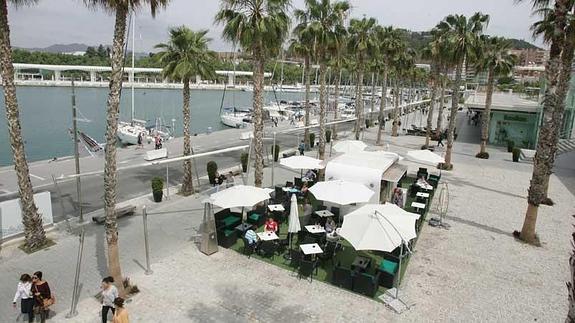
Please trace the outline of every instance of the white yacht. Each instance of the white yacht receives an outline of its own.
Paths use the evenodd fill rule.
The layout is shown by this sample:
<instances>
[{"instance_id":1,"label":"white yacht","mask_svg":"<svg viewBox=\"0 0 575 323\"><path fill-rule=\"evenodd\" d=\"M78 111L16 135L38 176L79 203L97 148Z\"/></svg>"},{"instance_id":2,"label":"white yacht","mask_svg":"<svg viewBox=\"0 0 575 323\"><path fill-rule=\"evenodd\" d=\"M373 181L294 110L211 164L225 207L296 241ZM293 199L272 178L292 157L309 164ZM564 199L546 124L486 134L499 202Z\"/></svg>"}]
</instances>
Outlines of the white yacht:
<instances>
[{"instance_id":1,"label":"white yacht","mask_svg":"<svg viewBox=\"0 0 575 323\"><path fill-rule=\"evenodd\" d=\"M250 125L252 116L250 108L241 108L231 107L222 109L222 113L220 115L221 122L225 125L229 127L236 128L244 128Z\"/></svg>"}]
</instances>

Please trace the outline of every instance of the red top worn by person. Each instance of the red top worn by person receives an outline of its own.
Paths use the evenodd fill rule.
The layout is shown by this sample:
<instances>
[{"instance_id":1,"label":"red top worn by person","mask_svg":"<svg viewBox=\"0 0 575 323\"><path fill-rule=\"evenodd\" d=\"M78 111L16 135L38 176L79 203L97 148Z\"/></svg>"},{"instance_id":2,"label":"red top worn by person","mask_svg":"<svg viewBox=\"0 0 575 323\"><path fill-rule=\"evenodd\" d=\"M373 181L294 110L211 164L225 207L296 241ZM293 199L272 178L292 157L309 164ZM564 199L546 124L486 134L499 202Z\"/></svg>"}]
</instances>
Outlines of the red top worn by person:
<instances>
[{"instance_id":1,"label":"red top worn by person","mask_svg":"<svg viewBox=\"0 0 575 323\"><path fill-rule=\"evenodd\" d=\"M263 230L273 232L277 232L278 228L278 223L272 218L268 218L266 222L265 223L265 229Z\"/></svg>"}]
</instances>

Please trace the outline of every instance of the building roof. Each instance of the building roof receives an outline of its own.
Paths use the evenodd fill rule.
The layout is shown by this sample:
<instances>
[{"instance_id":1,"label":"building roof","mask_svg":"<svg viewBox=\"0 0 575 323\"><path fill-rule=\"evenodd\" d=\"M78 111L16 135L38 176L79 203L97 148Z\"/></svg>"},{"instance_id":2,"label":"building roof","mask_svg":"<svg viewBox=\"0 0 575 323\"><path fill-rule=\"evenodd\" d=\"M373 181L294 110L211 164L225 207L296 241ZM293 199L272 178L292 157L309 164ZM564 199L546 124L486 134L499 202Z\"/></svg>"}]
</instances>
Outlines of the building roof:
<instances>
[{"instance_id":1,"label":"building roof","mask_svg":"<svg viewBox=\"0 0 575 323\"><path fill-rule=\"evenodd\" d=\"M494 110L518 112L535 113L539 110L539 105L536 101L525 99L517 94L509 93L494 93L492 99L492 104L491 109ZM483 110L485 107L486 93L476 93L469 96L465 103L465 106L470 109L477 110Z\"/></svg>"}]
</instances>

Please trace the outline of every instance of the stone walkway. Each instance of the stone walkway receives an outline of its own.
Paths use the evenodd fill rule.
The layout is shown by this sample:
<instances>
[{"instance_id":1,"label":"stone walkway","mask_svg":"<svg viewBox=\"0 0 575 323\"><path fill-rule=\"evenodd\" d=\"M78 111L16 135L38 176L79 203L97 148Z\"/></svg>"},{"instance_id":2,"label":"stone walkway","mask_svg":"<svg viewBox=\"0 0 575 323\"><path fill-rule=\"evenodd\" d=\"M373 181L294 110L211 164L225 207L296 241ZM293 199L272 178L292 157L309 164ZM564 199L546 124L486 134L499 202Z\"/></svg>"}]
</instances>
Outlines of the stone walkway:
<instances>
[{"instance_id":1,"label":"stone walkway","mask_svg":"<svg viewBox=\"0 0 575 323\"><path fill-rule=\"evenodd\" d=\"M407 270L402 290L413 306L401 315L395 314L380 303L320 282L302 282L289 272L224 249L209 257L200 253L191 239L202 217L200 199L174 197L170 202L154 206L149 212L170 212L149 216L152 268L154 272L150 277L143 274L144 255L141 216L120 221L120 246L124 274L132 279L142 291L127 306L133 322L268 322L274 320L292 322L459 322L466 321L489 322L563 322L567 309L567 294L565 283L569 277L568 258L570 250L571 214L575 213L573 201L575 171L568 165L561 167L561 178L552 175L549 193L557 204L553 207L541 207L537 228L543 247L533 247L515 241L510 232L521 227L526 206L526 192L531 174L531 163L511 163L511 154L490 146L491 160L480 160L473 157L479 147L475 144L456 142L454 156L455 171L443 173L442 181L449 184L450 201L447 222L452 225L449 231L424 225L416 250ZM19 272L42 269L59 296L54 322L99 322L99 305L92 296L97 292L101 277L106 274L105 243L102 227L89 225L87 229L85 260L81 279L83 283L77 317L69 320L63 319L69 308L77 244L77 238L62 232L55 233L59 244L32 256L25 256L12 247L2 249L0 284L5 292L0 295L0 322L13 322L18 314L9 306ZM401 154L421 146L425 138L404 136L392 138L385 134L391 150ZM276 177L278 182L294 174L279 167ZM365 135L365 142L372 143L375 137L375 128Z\"/></svg>"}]
</instances>

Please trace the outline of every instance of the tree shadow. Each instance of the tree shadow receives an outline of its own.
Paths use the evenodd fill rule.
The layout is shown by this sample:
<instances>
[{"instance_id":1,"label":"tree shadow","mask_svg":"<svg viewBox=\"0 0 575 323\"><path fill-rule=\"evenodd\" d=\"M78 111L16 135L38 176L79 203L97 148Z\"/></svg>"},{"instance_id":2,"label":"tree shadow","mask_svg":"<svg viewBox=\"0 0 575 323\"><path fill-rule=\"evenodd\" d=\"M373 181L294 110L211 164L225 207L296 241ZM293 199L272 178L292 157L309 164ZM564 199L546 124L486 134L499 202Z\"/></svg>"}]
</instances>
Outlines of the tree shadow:
<instances>
[{"instance_id":1,"label":"tree shadow","mask_svg":"<svg viewBox=\"0 0 575 323\"><path fill-rule=\"evenodd\" d=\"M266 289L258 288L246 290L246 286L226 284L228 285L220 285L215 288L221 298L217 301L217 305L206 304L202 302L196 302L188 312L188 317L194 321L203 322L252 322L256 321L269 322L277 321L288 322L299 322L312 321L315 316L310 313L306 313L301 306L293 305L285 305L281 303L282 297L275 291L275 287L270 286Z\"/></svg>"},{"instance_id":2,"label":"tree shadow","mask_svg":"<svg viewBox=\"0 0 575 323\"><path fill-rule=\"evenodd\" d=\"M505 231L494 227L478 223L474 221L469 220L460 218L461 217L449 216L445 216L446 219L463 224L478 228L487 231L497 234L506 236L514 238L512 232Z\"/></svg>"},{"instance_id":3,"label":"tree shadow","mask_svg":"<svg viewBox=\"0 0 575 323\"><path fill-rule=\"evenodd\" d=\"M504 195L515 198L526 199L526 196L516 194L505 191L494 189L490 187L488 187L482 186L470 181L453 176L451 178L450 176L448 183L454 186L470 186L475 188L492 192Z\"/></svg>"}]
</instances>

